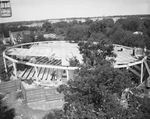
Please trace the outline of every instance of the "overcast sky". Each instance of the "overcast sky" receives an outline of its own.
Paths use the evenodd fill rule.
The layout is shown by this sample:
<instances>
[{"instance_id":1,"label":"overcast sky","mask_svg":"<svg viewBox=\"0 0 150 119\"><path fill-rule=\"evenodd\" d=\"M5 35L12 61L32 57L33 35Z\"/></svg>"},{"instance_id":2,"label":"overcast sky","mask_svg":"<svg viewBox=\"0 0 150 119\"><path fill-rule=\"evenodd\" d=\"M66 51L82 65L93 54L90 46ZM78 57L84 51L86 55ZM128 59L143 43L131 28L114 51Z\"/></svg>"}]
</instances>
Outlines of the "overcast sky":
<instances>
[{"instance_id":1,"label":"overcast sky","mask_svg":"<svg viewBox=\"0 0 150 119\"><path fill-rule=\"evenodd\" d=\"M98 16L117 15L125 15L144 14L150 14L150 0L9 0L11 1L12 13L12 17L10 18L0 18L0 22L22 21L31 20L51 19L52 18L59 18L82 17L89 17Z\"/></svg>"}]
</instances>

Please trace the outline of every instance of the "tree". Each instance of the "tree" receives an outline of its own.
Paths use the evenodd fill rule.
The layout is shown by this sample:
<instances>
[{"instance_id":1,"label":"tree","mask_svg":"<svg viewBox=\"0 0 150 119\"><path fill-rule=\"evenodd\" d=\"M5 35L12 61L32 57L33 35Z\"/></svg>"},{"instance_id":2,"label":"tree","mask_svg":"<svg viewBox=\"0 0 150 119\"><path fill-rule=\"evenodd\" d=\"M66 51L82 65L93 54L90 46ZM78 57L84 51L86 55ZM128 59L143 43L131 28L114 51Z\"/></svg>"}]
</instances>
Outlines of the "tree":
<instances>
[{"instance_id":1,"label":"tree","mask_svg":"<svg viewBox=\"0 0 150 119\"><path fill-rule=\"evenodd\" d=\"M134 17L129 17L125 19L122 23L124 31L125 30L127 30L135 32L135 31L139 31L139 27L140 27L142 22L140 18L138 17L132 16Z\"/></svg>"},{"instance_id":2,"label":"tree","mask_svg":"<svg viewBox=\"0 0 150 119\"><path fill-rule=\"evenodd\" d=\"M99 33L91 33L90 38L89 36L88 42L90 40L94 42L99 42L105 39L106 38L107 38L105 34L101 32Z\"/></svg>"},{"instance_id":3,"label":"tree","mask_svg":"<svg viewBox=\"0 0 150 119\"><path fill-rule=\"evenodd\" d=\"M27 43L36 41L35 40L35 35L32 33L28 34L23 34L22 39L22 43Z\"/></svg>"},{"instance_id":4,"label":"tree","mask_svg":"<svg viewBox=\"0 0 150 119\"><path fill-rule=\"evenodd\" d=\"M3 95L0 95L0 119L14 119L15 115L15 109L11 108L13 109L10 109L6 106L4 105L2 101L3 97Z\"/></svg>"},{"instance_id":5,"label":"tree","mask_svg":"<svg viewBox=\"0 0 150 119\"><path fill-rule=\"evenodd\" d=\"M94 43L90 41L84 42L79 42L78 44L80 52L83 56L84 63L92 66L96 65L100 60L105 60L106 56L112 56L112 57L114 56L113 49L113 45L112 45L110 41L109 43L109 39L104 39L100 41Z\"/></svg>"},{"instance_id":6,"label":"tree","mask_svg":"<svg viewBox=\"0 0 150 119\"><path fill-rule=\"evenodd\" d=\"M71 58L70 57L69 62L70 66L76 67L80 65L80 64L79 60L75 57Z\"/></svg>"},{"instance_id":7,"label":"tree","mask_svg":"<svg viewBox=\"0 0 150 119\"><path fill-rule=\"evenodd\" d=\"M110 18L108 19L102 19L102 21L101 22L106 25L106 27L112 28L114 25L114 20Z\"/></svg>"},{"instance_id":8,"label":"tree","mask_svg":"<svg viewBox=\"0 0 150 119\"><path fill-rule=\"evenodd\" d=\"M86 19L85 20L85 24L87 25L91 25L93 22L93 20L88 18Z\"/></svg>"},{"instance_id":9,"label":"tree","mask_svg":"<svg viewBox=\"0 0 150 119\"><path fill-rule=\"evenodd\" d=\"M146 48L149 49L150 49L150 37L147 35L144 36Z\"/></svg>"},{"instance_id":10,"label":"tree","mask_svg":"<svg viewBox=\"0 0 150 119\"><path fill-rule=\"evenodd\" d=\"M54 39L48 38L49 39L43 38L45 37L41 34L38 34L36 38L35 37L35 42L42 41L50 40L50 41Z\"/></svg>"},{"instance_id":11,"label":"tree","mask_svg":"<svg viewBox=\"0 0 150 119\"><path fill-rule=\"evenodd\" d=\"M106 35L109 37L112 35L118 30L122 29L122 25L118 22L116 22L112 28L107 28Z\"/></svg>"},{"instance_id":12,"label":"tree","mask_svg":"<svg viewBox=\"0 0 150 119\"><path fill-rule=\"evenodd\" d=\"M115 96L113 94L118 93L116 94L121 95L121 93L125 88L133 86L130 79L129 74L127 71L122 71L112 68L111 63L110 63L104 59L108 55L112 55L112 47L110 50L107 44L97 44L80 42L80 45L79 43L81 53L85 56L90 59L92 58L97 59L95 66L93 68L93 64L86 65L82 67L81 66L79 71L78 69L75 79L76 80L72 80L68 81L67 85L61 86L59 87L58 91L63 91L65 98L64 97L66 104L65 102L64 108L66 117L68 117L71 119L75 119L79 118L84 119L90 119L107 118L114 117L119 118L118 114L116 117L116 113L120 113L122 108L117 101Z\"/></svg>"},{"instance_id":13,"label":"tree","mask_svg":"<svg viewBox=\"0 0 150 119\"><path fill-rule=\"evenodd\" d=\"M127 101L128 103L128 108L125 108L120 105L120 100L122 92L127 88L133 89L134 85L131 79L130 73L126 70L115 69L106 61L104 62L100 62L98 66L96 67L91 69L91 68L83 66L84 67L80 67L80 69L76 71L77 73L75 79L76 80L69 80L66 85L61 85L58 89L59 92L63 92L65 97L64 98L65 103L64 106L63 110L55 111L53 113L49 113L45 118L46 119L96 119L149 119L150 115L149 103L143 103L145 99L135 96L137 95L130 95Z\"/></svg>"},{"instance_id":14,"label":"tree","mask_svg":"<svg viewBox=\"0 0 150 119\"><path fill-rule=\"evenodd\" d=\"M144 47L145 45L145 41L143 35L139 34L133 34L133 32L125 30L124 30L121 28L117 29L111 36L110 34L110 38L114 44L118 44L127 46L132 47Z\"/></svg>"},{"instance_id":15,"label":"tree","mask_svg":"<svg viewBox=\"0 0 150 119\"><path fill-rule=\"evenodd\" d=\"M53 33L54 31L54 29L51 23L47 21L44 23L43 22L42 28L45 32L49 33Z\"/></svg>"},{"instance_id":16,"label":"tree","mask_svg":"<svg viewBox=\"0 0 150 119\"><path fill-rule=\"evenodd\" d=\"M63 92L65 96L64 98L65 102L64 109L66 117L70 119L79 119L77 118L84 119L96 119L103 118L101 119L110 118L121 119L121 117L124 113L124 109L122 108L114 95L114 94L118 94L119 96L118 95L119 99L122 92L122 91L128 87L132 87L134 86L132 82L131 81L130 74L125 70L120 70L112 68L110 64L106 61L101 62L100 60L100 62L97 66L97 67L90 69L87 67L82 67L78 70L76 75L75 80L69 80L67 84L59 87L58 91Z\"/></svg>"},{"instance_id":17,"label":"tree","mask_svg":"<svg viewBox=\"0 0 150 119\"><path fill-rule=\"evenodd\" d=\"M4 24L0 24L0 34L3 34L5 38L6 37L9 37L9 29L8 25L3 23Z\"/></svg>"},{"instance_id":18,"label":"tree","mask_svg":"<svg viewBox=\"0 0 150 119\"><path fill-rule=\"evenodd\" d=\"M103 32L104 33L106 29L105 30L106 26L107 25L102 22L103 21L98 21L98 20L94 22L90 25L89 30L91 33L96 32Z\"/></svg>"},{"instance_id":19,"label":"tree","mask_svg":"<svg viewBox=\"0 0 150 119\"><path fill-rule=\"evenodd\" d=\"M79 24L72 26L74 27L69 27L66 33L66 40L78 42L83 40L81 39L86 39L86 41L89 34L88 33L88 27L85 25L77 25Z\"/></svg>"},{"instance_id":20,"label":"tree","mask_svg":"<svg viewBox=\"0 0 150 119\"><path fill-rule=\"evenodd\" d=\"M146 28L150 28L150 19L149 18L145 18L144 20L143 18L143 23Z\"/></svg>"}]
</instances>

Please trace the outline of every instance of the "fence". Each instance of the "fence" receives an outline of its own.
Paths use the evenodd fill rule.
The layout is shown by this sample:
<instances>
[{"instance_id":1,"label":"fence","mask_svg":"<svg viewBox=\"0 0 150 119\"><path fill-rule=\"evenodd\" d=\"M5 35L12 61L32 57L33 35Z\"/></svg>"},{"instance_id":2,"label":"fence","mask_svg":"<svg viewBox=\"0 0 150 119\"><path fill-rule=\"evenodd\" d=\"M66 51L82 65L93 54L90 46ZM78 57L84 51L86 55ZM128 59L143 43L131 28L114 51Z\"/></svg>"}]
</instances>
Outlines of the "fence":
<instances>
[{"instance_id":1,"label":"fence","mask_svg":"<svg viewBox=\"0 0 150 119\"><path fill-rule=\"evenodd\" d=\"M59 100L63 99L63 94L61 94L57 92L57 88L53 87L52 87L48 89L43 88L45 87L38 87L29 89L25 89L25 86L24 88L23 83L21 83L21 89L23 94L24 100L25 98L26 103L29 103L41 101L46 101L46 102L50 101Z\"/></svg>"},{"instance_id":2,"label":"fence","mask_svg":"<svg viewBox=\"0 0 150 119\"><path fill-rule=\"evenodd\" d=\"M1 82L0 85L0 92L5 93L10 93L19 89L20 89L20 87L21 81L19 80L11 80L13 81Z\"/></svg>"},{"instance_id":3,"label":"fence","mask_svg":"<svg viewBox=\"0 0 150 119\"><path fill-rule=\"evenodd\" d=\"M62 108L64 102L63 101L64 95L57 92L57 91L56 87L52 87L48 89L46 89L43 87L37 87L29 89L25 89L25 87L23 85L24 82L21 82L21 80L12 80L14 81L9 81L0 83L0 92L5 93L10 93L15 91L19 89L23 90L22 91L23 97L28 106L34 109L38 109L47 110L57 108Z\"/></svg>"}]
</instances>

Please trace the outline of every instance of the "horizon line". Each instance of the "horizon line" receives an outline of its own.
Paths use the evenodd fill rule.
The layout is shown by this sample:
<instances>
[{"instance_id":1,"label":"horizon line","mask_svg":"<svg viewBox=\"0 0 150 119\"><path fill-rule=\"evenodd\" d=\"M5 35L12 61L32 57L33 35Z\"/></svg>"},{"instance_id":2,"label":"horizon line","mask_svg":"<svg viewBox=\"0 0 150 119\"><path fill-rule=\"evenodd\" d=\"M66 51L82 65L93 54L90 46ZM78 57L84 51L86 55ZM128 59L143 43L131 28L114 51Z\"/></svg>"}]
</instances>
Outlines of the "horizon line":
<instances>
[{"instance_id":1,"label":"horizon line","mask_svg":"<svg viewBox=\"0 0 150 119\"><path fill-rule=\"evenodd\" d=\"M27 22L40 21L54 20L70 19L80 19L93 18L98 18L111 17L123 17L136 16L149 16L150 14L134 14L130 15L108 15L104 16L106 15L98 16L93 16L89 17L91 16L87 17L69 17L55 18L51 18L47 19L49 18L45 19L43 19L37 20L39 19L31 20L27 20L23 21L23 20L18 21L14 21L1 23L0 24L10 23L21 22ZM4 19L6 18L2 18L0 19Z\"/></svg>"}]
</instances>

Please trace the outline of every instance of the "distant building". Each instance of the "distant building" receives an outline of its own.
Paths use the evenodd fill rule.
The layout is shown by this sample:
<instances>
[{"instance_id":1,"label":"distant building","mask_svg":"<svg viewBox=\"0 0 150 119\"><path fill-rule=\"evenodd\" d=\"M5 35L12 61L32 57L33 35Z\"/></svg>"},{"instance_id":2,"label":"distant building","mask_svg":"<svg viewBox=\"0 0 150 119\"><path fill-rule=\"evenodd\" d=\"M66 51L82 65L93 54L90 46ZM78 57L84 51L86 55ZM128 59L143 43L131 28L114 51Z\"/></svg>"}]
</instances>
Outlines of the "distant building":
<instances>
[{"instance_id":1,"label":"distant building","mask_svg":"<svg viewBox=\"0 0 150 119\"><path fill-rule=\"evenodd\" d=\"M137 34L143 35L143 32L139 31L136 31L132 33L135 35L139 35Z\"/></svg>"},{"instance_id":2,"label":"distant building","mask_svg":"<svg viewBox=\"0 0 150 119\"><path fill-rule=\"evenodd\" d=\"M29 25L25 25L23 26L32 27L42 27L43 23L33 23Z\"/></svg>"},{"instance_id":3,"label":"distant building","mask_svg":"<svg viewBox=\"0 0 150 119\"><path fill-rule=\"evenodd\" d=\"M49 38L56 39L59 37L55 34L51 33L52 34L44 34L43 37L47 39Z\"/></svg>"}]
</instances>

